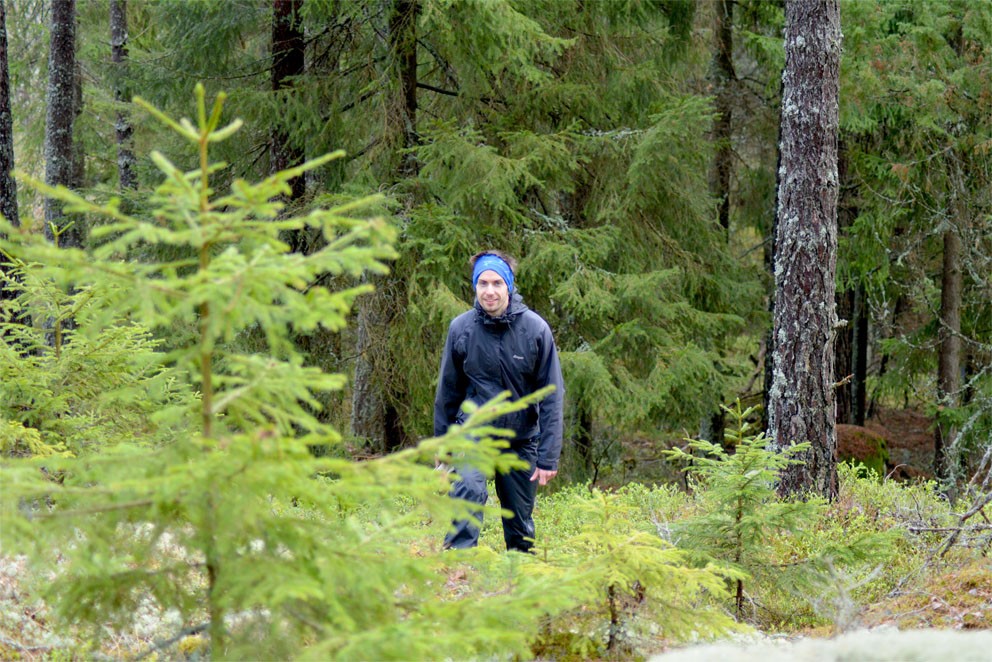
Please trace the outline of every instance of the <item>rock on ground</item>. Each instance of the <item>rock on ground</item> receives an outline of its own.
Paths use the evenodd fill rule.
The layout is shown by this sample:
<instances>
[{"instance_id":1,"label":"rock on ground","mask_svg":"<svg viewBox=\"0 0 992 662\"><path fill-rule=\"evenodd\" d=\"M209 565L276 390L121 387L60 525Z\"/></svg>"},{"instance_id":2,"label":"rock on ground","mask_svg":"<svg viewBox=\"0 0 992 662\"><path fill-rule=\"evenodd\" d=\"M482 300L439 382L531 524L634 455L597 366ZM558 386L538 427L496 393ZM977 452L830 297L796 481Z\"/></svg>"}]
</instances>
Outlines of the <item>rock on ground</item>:
<instances>
[{"instance_id":1,"label":"rock on ground","mask_svg":"<svg viewBox=\"0 0 992 662\"><path fill-rule=\"evenodd\" d=\"M651 662L783 662L928 662L944 660L958 662L987 662L992 659L992 631L932 630L912 630L880 629L849 633L830 639L805 639L794 641L763 641L759 643L736 643L728 642L693 646L668 652L651 658Z\"/></svg>"}]
</instances>

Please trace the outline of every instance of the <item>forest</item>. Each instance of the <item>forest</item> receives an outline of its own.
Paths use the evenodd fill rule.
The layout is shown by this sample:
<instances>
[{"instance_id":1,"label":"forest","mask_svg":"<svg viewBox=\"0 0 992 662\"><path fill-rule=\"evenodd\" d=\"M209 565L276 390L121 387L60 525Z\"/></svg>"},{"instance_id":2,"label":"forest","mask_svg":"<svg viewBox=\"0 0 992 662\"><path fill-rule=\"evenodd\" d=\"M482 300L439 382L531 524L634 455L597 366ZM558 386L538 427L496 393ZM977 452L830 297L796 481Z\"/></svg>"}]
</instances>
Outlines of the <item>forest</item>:
<instances>
[{"instance_id":1,"label":"forest","mask_svg":"<svg viewBox=\"0 0 992 662\"><path fill-rule=\"evenodd\" d=\"M674 660L711 641L740 651L769 640L815 645L875 631L962 638L913 641L912 652L979 660L992 642L992 1L969 0L0 0L0 659ZM435 435L435 397L449 323L475 302L470 258L485 249L516 257L515 288L552 329L563 375L564 443L556 478L538 491L533 554L505 550L497 498L479 508L449 497L454 466L473 466L491 478L520 466L500 420L541 403L548 392L464 404L463 422ZM485 512L478 548L442 549L451 521ZM901 659L893 639L864 650L852 659Z\"/></svg>"}]
</instances>

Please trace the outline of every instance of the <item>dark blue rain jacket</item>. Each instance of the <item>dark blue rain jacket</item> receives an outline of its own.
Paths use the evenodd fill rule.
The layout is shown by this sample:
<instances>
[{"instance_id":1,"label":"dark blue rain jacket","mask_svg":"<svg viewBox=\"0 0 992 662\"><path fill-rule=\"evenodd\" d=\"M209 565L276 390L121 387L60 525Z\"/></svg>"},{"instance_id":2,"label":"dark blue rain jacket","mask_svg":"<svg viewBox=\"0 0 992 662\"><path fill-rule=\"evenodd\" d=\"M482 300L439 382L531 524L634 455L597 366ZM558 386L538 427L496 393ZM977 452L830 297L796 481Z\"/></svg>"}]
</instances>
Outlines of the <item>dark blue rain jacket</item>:
<instances>
[{"instance_id":1,"label":"dark blue rain jacket","mask_svg":"<svg viewBox=\"0 0 992 662\"><path fill-rule=\"evenodd\" d=\"M491 317L476 303L474 309L461 314L451 322L441 361L440 376L435 400L434 431L436 436L444 435L450 425L462 422L461 406L466 399L480 405L507 389L515 400L553 383L555 390L541 401L523 410L506 415L495 421L494 425L515 430L517 440L539 437L537 467L546 470L557 470L562 444L564 387L560 365L551 329L546 321L524 304L519 294L514 293L505 314L498 318Z\"/></svg>"}]
</instances>

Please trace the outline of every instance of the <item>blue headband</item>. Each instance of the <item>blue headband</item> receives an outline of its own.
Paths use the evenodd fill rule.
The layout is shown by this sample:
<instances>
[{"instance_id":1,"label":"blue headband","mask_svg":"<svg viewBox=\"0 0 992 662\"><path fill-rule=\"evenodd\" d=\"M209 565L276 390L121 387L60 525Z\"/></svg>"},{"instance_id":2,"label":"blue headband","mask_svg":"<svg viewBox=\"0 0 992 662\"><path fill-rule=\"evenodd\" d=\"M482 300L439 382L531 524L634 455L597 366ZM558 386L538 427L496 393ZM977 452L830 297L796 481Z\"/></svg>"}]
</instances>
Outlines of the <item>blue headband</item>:
<instances>
[{"instance_id":1,"label":"blue headband","mask_svg":"<svg viewBox=\"0 0 992 662\"><path fill-rule=\"evenodd\" d=\"M489 270L496 272L506 283L508 288L508 292L512 294L514 283L513 273L508 263L498 256L491 254L486 254L477 259L474 265L472 281L473 289L477 287L477 282L482 272Z\"/></svg>"}]
</instances>

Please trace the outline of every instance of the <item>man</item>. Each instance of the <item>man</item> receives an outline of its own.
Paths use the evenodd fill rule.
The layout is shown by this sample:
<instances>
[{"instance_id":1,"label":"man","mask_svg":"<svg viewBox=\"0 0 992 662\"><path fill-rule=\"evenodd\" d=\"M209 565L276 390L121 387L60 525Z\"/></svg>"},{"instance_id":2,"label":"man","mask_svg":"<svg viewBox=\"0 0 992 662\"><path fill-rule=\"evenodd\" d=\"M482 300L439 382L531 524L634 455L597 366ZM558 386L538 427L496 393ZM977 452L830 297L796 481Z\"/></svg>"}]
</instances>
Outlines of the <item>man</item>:
<instances>
[{"instance_id":1,"label":"man","mask_svg":"<svg viewBox=\"0 0 992 662\"><path fill-rule=\"evenodd\" d=\"M480 405L504 391L510 391L515 400L550 384L556 389L539 403L500 418L493 425L514 430L515 434L509 450L525 461L529 467L495 475L496 492L503 509L512 512L512 517L503 517L504 538L508 550L531 552L535 532L532 514L538 485L545 485L556 475L562 444L564 390L559 360L551 330L546 321L524 304L514 285L515 260L500 251L484 251L471 258L473 287L476 295L474 308L451 321L441 361L440 374L435 403L435 436L443 435L452 424L461 422L461 406L466 399ZM484 505L488 496L485 476L473 467L458 469L459 479L452 488L451 496ZM445 539L445 548L466 548L477 546L482 518L481 512L476 515L477 523L470 520L454 522L454 529Z\"/></svg>"}]
</instances>

